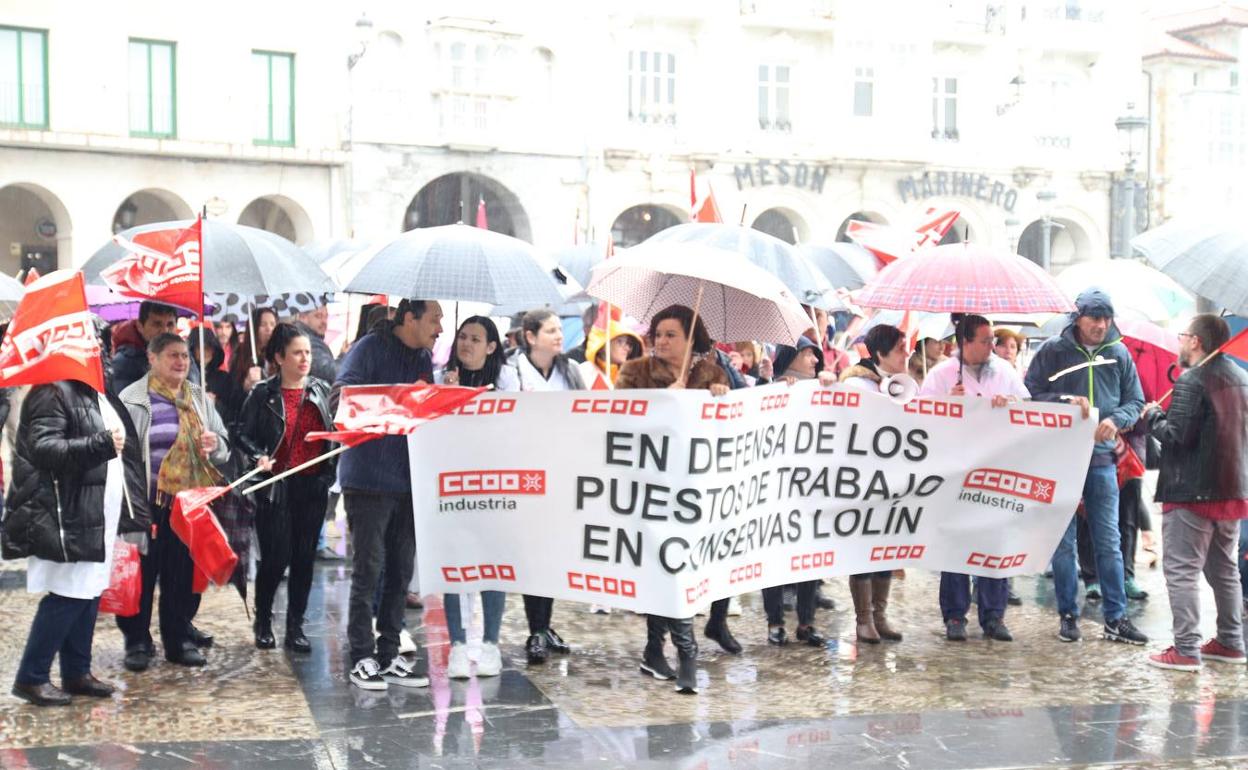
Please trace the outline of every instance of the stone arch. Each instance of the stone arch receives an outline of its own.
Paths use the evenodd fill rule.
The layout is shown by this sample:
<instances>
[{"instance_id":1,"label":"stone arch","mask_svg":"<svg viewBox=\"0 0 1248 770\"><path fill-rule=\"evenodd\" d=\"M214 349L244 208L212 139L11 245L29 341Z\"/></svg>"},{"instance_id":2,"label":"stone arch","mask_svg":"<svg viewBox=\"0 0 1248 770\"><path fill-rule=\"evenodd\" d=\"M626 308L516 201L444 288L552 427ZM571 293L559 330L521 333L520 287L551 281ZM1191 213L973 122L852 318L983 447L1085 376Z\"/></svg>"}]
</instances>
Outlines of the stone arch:
<instances>
[{"instance_id":1,"label":"stone arch","mask_svg":"<svg viewBox=\"0 0 1248 770\"><path fill-rule=\"evenodd\" d=\"M262 229L279 235L294 243L301 245L313 240L313 229L311 221L303 207L292 199L282 195L274 194L259 197L251 201L239 214L238 224Z\"/></svg>"},{"instance_id":2,"label":"stone arch","mask_svg":"<svg viewBox=\"0 0 1248 770\"><path fill-rule=\"evenodd\" d=\"M664 204L649 203L631 206L614 218L611 228L611 234L617 248L628 248L636 245L658 232L686 221L685 213L674 207Z\"/></svg>"},{"instance_id":3,"label":"stone arch","mask_svg":"<svg viewBox=\"0 0 1248 770\"><path fill-rule=\"evenodd\" d=\"M455 172L437 177L423 186L411 200L405 212L402 230L462 223L475 225L480 202L484 200L487 226L490 230L531 242L532 238L531 227L528 216L515 193L493 178L473 172Z\"/></svg>"},{"instance_id":4,"label":"stone arch","mask_svg":"<svg viewBox=\"0 0 1248 770\"><path fill-rule=\"evenodd\" d=\"M0 272L14 276L20 271L32 267L45 274L70 263L71 222L68 211L57 196L42 186L31 183L19 182L0 187Z\"/></svg>"},{"instance_id":5,"label":"stone arch","mask_svg":"<svg viewBox=\"0 0 1248 770\"><path fill-rule=\"evenodd\" d=\"M170 191L157 188L147 188L132 193L120 204L114 214L112 232L115 234L131 227L168 221L193 219L194 213L190 206L178 195Z\"/></svg>"},{"instance_id":6,"label":"stone arch","mask_svg":"<svg viewBox=\"0 0 1248 770\"><path fill-rule=\"evenodd\" d=\"M804 243L809 241L810 237L809 228L804 218L794 210L786 207L776 206L761 212L753 221L751 226L755 229L769 234L791 244Z\"/></svg>"},{"instance_id":7,"label":"stone arch","mask_svg":"<svg viewBox=\"0 0 1248 770\"><path fill-rule=\"evenodd\" d=\"M1071 218L1055 216L1048 219L1049 259L1047 266L1044 262L1045 219L1041 218L1033 221L1024 228L1018 242L1018 253L1055 274L1075 263L1093 259L1096 255L1092 238L1082 224Z\"/></svg>"}]
</instances>

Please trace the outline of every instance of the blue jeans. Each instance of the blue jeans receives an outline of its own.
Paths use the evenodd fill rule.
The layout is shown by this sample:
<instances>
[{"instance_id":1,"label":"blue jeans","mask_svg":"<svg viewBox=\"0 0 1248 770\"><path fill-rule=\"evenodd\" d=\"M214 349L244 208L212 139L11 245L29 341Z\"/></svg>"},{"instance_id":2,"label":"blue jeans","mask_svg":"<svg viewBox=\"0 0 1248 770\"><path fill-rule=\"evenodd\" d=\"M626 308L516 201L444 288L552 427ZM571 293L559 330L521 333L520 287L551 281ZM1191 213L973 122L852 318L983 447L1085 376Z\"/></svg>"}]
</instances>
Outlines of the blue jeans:
<instances>
[{"instance_id":1,"label":"blue jeans","mask_svg":"<svg viewBox=\"0 0 1248 770\"><path fill-rule=\"evenodd\" d=\"M939 600L943 620L947 622L955 617L965 622L972 598L971 577L965 574L942 572L940 581ZM978 620L981 627L986 627L989 620L1003 620L1008 601L1008 579L1002 578L974 577L977 598Z\"/></svg>"},{"instance_id":2,"label":"blue jeans","mask_svg":"<svg viewBox=\"0 0 1248 770\"><path fill-rule=\"evenodd\" d=\"M16 676L16 683L24 685L39 685L48 683L53 658L59 654L62 685L90 674L91 668L93 636L98 613L99 599L77 599L48 593L40 602L31 626L24 652Z\"/></svg>"},{"instance_id":3,"label":"blue jeans","mask_svg":"<svg viewBox=\"0 0 1248 770\"><path fill-rule=\"evenodd\" d=\"M507 593L499 591L481 591L484 618L483 641L497 645ZM444 594L444 606L449 637L452 643L466 643L466 636L462 621L460 602L461 594Z\"/></svg>"},{"instance_id":4,"label":"blue jeans","mask_svg":"<svg viewBox=\"0 0 1248 770\"><path fill-rule=\"evenodd\" d=\"M1115 465L1090 467L1084 483L1083 497L1103 600L1103 615L1107 622L1116 621L1125 614L1126 600L1124 582L1124 571L1120 542L1118 502L1119 492ZM1080 615L1077 602L1078 582L1078 570L1076 562L1076 517L1072 516L1052 560L1058 609L1060 614Z\"/></svg>"}]
</instances>

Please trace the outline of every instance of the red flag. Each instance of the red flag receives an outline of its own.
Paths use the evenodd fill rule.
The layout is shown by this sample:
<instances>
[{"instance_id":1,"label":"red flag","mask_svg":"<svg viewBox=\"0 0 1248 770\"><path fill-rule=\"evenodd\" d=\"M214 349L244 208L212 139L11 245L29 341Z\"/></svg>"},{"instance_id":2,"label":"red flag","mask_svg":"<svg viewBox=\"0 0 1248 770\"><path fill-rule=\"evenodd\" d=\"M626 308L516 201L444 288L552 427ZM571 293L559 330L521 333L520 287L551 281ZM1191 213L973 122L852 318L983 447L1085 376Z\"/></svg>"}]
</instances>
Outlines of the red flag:
<instances>
[{"instance_id":1,"label":"red flag","mask_svg":"<svg viewBox=\"0 0 1248 770\"><path fill-rule=\"evenodd\" d=\"M1242 359L1248 359L1248 328L1246 328L1232 337L1219 349L1225 354Z\"/></svg>"},{"instance_id":2,"label":"red flag","mask_svg":"<svg viewBox=\"0 0 1248 770\"><path fill-rule=\"evenodd\" d=\"M696 176L696 170L691 169L690 174L690 198L691 212L696 213L697 205Z\"/></svg>"},{"instance_id":3,"label":"red flag","mask_svg":"<svg viewBox=\"0 0 1248 770\"><path fill-rule=\"evenodd\" d=\"M488 224L486 212L486 207L484 199L480 197L476 213L476 227L482 229L488 229Z\"/></svg>"},{"instance_id":4,"label":"red flag","mask_svg":"<svg viewBox=\"0 0 1248 770\"><path fill-rule=\"evenodd\" d=\"M230 579L238 562L238 557L229 544L224 531L208 505L229 491L228 487L216 487L192 488L177 493L170 515L170 528L186 544L197 571L217 585L225 585ZM200 584L201 589L207 586Z\"/></svg>"},{"instance_id":5,"label":"red flag","mask_svg":"<svg viewBox=\"0 0 1248 770\"><path fill-rule=\"evenodd\" d=\"M712 189L708 188L708 194L699 206L695 206L693 214L692 220L698 222L717 223L721 223L723 220Z\"/></svg>"},{"instance_id":6,"label":"red flag","mask_svg":"<svg viewBox=\"0 0 1248 770\"><path fill-rule=\"evenodd\" d=\"M940 211L930 208L925 213L926 217L936 215L916 228L916 233L920 236L916 244L916 249L925 247L938 245L961 214L956 210L950 210Z\"/></svg>"},{"instance_id":7,"label":"red flag","mask_svg":"<svg viewBox=\"0 0 1248 770\"><path fill-rule=\"evenodd\" d=\"M84 382L100 392L105 390L101 358L102 350L86 300L82 271L58 270L30 284L16 311L0 350L0 386L46 383L69 379Z\"/></svg>"},{"instance_id":8,"label":"red flag","mask_svg":"<svg viewBox=\"0 0 1248 770\"><path fill-rule=\"evenodd\" d=\"M307 441L328 440L352 446L387 435L405 435L413 432L426 422L451 413L487 389L425 384L417 382L409 385L383 385L347 386L342 389L335 421L336 431L309 432L306 436Z\"/></svg>"},{"instance_id":9,"label":"red flag","mask_svg":"<svg viewBox=\"0 0 1248 770\"><path fill-rule=\"evenodd\" d=\"M125 297L156 301L188 309L202 314L203 288L201 249L202 220L197 219L194 225L186 228L170 228L139 233L128 239L119 234L113 239L128 251L127 255L101 272L100 276L110 288Z\"/></svg>"}]
</instances>

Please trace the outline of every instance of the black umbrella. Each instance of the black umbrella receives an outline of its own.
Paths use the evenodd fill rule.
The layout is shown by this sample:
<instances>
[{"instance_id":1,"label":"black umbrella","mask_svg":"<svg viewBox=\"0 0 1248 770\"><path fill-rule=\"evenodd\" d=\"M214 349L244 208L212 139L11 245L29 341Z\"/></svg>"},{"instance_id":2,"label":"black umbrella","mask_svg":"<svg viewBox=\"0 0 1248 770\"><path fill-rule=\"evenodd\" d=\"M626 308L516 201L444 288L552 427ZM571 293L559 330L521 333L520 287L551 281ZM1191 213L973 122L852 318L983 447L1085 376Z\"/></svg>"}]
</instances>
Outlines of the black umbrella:
<instances>
[{"instance_id":1,"label":"black umbrella","mask_svg":"<svg viewBox=\"0 0 1248 770\"><path fill-rule=\"evenodd\" d=\"M314 260L295 244L276 234L256 228L210 220L204 220L202 254L205 292L234 293L246 295L271 295L292 292L335 292L337 288L330 277L323 272ZM128 251L112 240L95 252L82 268L87 284L104 285L100 272L126 255ZM140 233L159 229L191 227L194 219L143 225L125 230L120 235L129 239Z\"/></svg>"}]
</instances>

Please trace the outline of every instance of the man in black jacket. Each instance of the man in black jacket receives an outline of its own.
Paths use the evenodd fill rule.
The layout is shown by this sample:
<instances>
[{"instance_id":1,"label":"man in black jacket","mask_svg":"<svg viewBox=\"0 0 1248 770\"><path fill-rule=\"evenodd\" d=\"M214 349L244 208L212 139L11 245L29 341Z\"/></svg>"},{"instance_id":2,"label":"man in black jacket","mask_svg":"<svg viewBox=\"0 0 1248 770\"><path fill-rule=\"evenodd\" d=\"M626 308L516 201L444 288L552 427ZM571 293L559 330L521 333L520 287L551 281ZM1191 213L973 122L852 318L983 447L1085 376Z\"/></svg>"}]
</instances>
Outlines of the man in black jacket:
<instances>
[{"instance_id":1,"label":"man in black jacket","mask_svg":"<svg viewBox=\"0 0 1248 770\"><path fill-rule=\"evenodd\" d=\"M1237 562L1240 521L1248 516L1248 464L1244 455L1248 445L1248 374L1218 351L1230 337L1225 320L1208 314L1194 317L1187 331L1180 334L1180 365L1186 369L1175 384L1170 408L1164 411L1155 402L1144 407L1149 434L1161 442L1162 450L1156 497L1163 505L1163 567L1171 606L1174 646L1149 657L1149 663L1162 668L1199 671L1202 659L1244 665L1240 587ZM1213 589L1217 610L1217 636L1201 645L1199 602L1200 577L1203 573Z\"/></svg>"}]
</instances>

